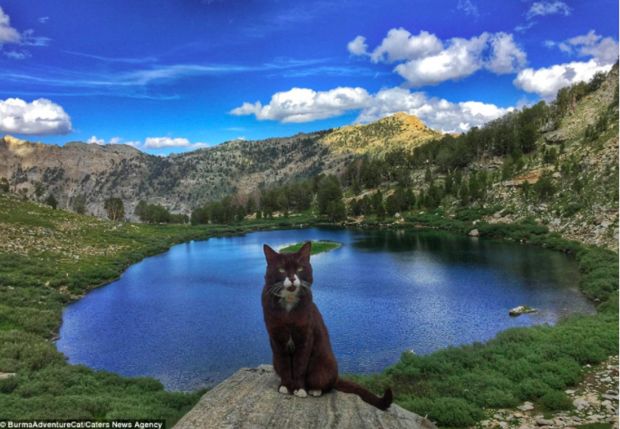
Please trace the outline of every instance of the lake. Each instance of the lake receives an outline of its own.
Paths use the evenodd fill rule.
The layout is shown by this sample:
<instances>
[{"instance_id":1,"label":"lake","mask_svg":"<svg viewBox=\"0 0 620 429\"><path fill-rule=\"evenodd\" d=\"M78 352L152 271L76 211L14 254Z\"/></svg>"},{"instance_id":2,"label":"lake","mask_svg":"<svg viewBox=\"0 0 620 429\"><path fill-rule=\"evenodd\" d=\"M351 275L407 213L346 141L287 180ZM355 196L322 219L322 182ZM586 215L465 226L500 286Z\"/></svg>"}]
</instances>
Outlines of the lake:
<instances>
[{"instance_id":1,"label":"lake","mask_svg":"<svg viewBox=\"0 0 620 429\"><path fill-rule=\"evenodd\" d=\"M267 243L276 249L303 240L327 239L343 243L342 248L311 257L314 273L314 298L326 322L341 372L365 373L379 371L396 362L404 350L426 354L445 347L488 340L501 331L513 327L555 322L572 312L592 313L595 309L577 290L578 274L574 260L558 252L507 242L457 236L442 232L409 230L367 231L321 228L248 233L244 235L189 242L175 246L163 254L145 259L126 270L118 280L91 292L65 309L57 347L71 362L130 376L153 376L171 390L189 390L217 383L240 368L271 362L271 354L263 319L260 301L265 265L262 244ZM508 316L508 309L523 304L538 308L539 312L514 318Z\"/></svg>"}]
</instances>

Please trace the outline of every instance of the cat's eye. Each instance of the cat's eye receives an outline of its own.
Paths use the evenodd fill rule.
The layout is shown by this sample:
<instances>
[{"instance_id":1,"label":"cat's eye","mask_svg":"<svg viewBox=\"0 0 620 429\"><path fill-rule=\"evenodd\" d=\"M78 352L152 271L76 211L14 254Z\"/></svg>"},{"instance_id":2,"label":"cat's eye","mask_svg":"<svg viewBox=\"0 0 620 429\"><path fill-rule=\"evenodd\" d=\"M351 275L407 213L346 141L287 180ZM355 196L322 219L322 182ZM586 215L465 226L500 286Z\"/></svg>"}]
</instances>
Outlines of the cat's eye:
<instances>
[{"instance_id":1,"label":"cat's eye","mask_svg":"<svg viewBox=\"0 0 620 429\"><path fill-rule=\"evenodd\" d=\"M281 268L280 268L277 270L281 273L285 273L285 269Z\"/></svg>"},{"instance_id":2,"label":"cat's eye","mask_svg":"<svg viewBox=\"0 0 620 429\"><path fill-rule=\"evenodd\" d=\"M299 267L297 270L297 272L302 272L303 271L303 267Z\"/></svg>"}]
</instances>

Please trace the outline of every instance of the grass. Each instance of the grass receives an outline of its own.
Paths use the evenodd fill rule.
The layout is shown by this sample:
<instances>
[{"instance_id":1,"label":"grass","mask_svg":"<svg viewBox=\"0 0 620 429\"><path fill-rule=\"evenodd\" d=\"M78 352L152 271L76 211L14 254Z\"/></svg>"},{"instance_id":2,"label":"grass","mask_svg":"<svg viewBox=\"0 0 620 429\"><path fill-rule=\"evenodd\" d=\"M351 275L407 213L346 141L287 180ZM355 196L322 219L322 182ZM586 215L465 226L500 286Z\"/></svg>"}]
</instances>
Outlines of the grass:
<instances>
[{"instance_id":1,"label":"grass","mask_svg":"<svg viewBox=\"0 0 620 429\"><path fill-rule=\"evenodd\" d=\"M57 351L53 341L60 327L63 307L91 290L116 278L130 265L148 256L163 252L174 244L190 240L241 233L259 229L298 227L312 219L307 216L254 221L234 226L215 225L203 226L114 223L50 208L0 193L0 265L0 372L17 373L14 377L0 380L0 419L64 419L159 418L166 419L169 427L195 404L203 392L166 392L158 381L148 378L125 378L111 373L68 364L64 355Z\"/></svg>"},{"instance_id":2,"label":"grass","mask_svg":"<svg viewBox=\"0 0 620 429\"><path fill-rule=\"evenodd\" d=\"M341 247L342 243L332 241L324 240L313 240L312 242L311 255L315 255L337 249ZM298 251L306 242L300 242L285 247L278 250L282 253L293 253Z\"/></svg>"},{"instance_id":3,"label":"grass","mask_svg":"<svg viewBox=\"0 0 620 429\"><path fill-rule=\"evenodd\" d=\"M213 225L203 226L118 224L56 210L0 194L0 266L0 372L15 372L17 376L0 381L0 418L163 418L171 425L194 405L203 392L166 392L158 381L147 378L125 378L111 373L68 364L64 356L57 351L52 341L60 326L63 307L91 290L116 278L125 268L147 256L159 253L179 242L262 229L290 228L317 223L311 215L255 221L233 226ZM473 223L477 213L460 213L452 219L438 212L406 216L406 223L397 227L419 227L445 229L463 234L476 227L482 236L530 243L573 254L581 272L581 290L598 305L598 313L590 316L572 316L553 327L543 326L506 330L489 342L449 348L424 356L405 353L397 363L378 375L354 377L373 390L380 391L388 385L394 388L397 404L431 418L446 427L469 426L484 417L483 408L511 407L525 400L532 400L544 410L568 407L561 391L581 379L583 365L598 363L618 350L618 255L610 251L565 240L534 223L500 224Z\"/></svg>"}]
</instances>

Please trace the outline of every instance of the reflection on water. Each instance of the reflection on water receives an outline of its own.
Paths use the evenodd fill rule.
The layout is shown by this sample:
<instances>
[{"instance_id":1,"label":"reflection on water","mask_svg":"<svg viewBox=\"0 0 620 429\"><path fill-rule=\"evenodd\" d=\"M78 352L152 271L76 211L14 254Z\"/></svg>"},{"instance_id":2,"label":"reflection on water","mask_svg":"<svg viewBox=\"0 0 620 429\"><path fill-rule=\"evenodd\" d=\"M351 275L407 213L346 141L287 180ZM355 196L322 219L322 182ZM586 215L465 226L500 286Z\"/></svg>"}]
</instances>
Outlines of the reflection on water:
<instances>
[{"instance_id":1,"label":"reflection on water","mask_svg":"<svg viewBox=\"0 0 620 429\"><path fill-rule=\"evenodd\" d=\"M459 237L442 232L414 231L359 231L314 228L302 230L273 231L180 244L164 254L146 259L128 269L118 281L92 292L65 310L58 349L67 355L70 361L131 376L146 375L158 378L170 389L187 390L215 383L243 367L272 361L263 321L260 296L265 268L262 243L278 247L304 240L326 239L343 242L342 248L311 258L314 269L314 297L325 319L342 372L376 372L397 361L403 350L424 354L448 346L490 339L498 332L511 327L555 322L564 315L574 312L592 312L593 308L577 290L578 274L572 259L560 253L512 243ZM522 304L539 308L541 312L514 318L508 316L508 309Z\"/></svg>"}]
</instances>

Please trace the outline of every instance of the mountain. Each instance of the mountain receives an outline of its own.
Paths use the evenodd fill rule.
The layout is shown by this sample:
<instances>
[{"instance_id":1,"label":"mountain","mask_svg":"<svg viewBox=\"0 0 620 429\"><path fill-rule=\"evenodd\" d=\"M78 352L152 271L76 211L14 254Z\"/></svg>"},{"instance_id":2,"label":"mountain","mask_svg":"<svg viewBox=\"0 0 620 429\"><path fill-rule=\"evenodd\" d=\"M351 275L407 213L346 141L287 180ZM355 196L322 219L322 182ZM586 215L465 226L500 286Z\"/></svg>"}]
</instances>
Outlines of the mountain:
<instances>
[{"instance_id":1,"label":"mountain","mask_svg":"<svg viewBox=\"0 0 620 429\"><path fill-rule=\"evenodd\" d=\"M426 141L440 134L427 128L417 117L399 113L368 125L360 125L282 138L272 138L259 141L231 141L213 147L165 157L150 155L126 145L101 145L72 142L60 146L29 142L6 136L0 140L0 177L7 178L12 189L33 199L42 200L52 193L62 208L70 208L77 197L85 197L88 212L98 216L104 216L103 202L110 197L119 197L124 201L127 214L131 215L136 204L141 200L160 204L175 212L188 213L195 207L231 194L248 194L263 185L267 186L321 173L340 173L353 155L363 153L378 153L400 145L410 146L420 141Z\"/></svg>"},{"instance_id":2,"label":"mountain","mask_svg":"<svg viewBox=\"0 0 620 429\"><path fill-rule=\"evenodd\" d=\"M322 140L334 151L338 153L348 153L378 155L382 155L395 149L402 149L411 150L428 141L441 137L442 133L428 128L418 117L399 112L366 125L355 125L338 128L327 134Z\"/></svg>"}]
</instances>

